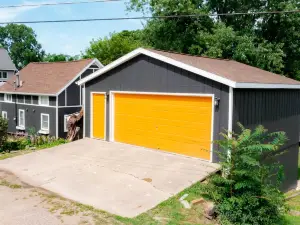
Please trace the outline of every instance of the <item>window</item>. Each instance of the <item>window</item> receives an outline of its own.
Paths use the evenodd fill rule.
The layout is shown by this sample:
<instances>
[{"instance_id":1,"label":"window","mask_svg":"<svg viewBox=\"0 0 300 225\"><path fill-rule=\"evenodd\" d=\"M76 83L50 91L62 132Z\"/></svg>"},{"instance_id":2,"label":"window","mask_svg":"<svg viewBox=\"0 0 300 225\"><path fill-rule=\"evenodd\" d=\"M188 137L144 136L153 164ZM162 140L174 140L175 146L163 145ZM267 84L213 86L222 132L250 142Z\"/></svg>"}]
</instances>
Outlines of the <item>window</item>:
<instances>
[{"instance_id":1,"label":"window","mask_svg":"<svg viewBox=\"0 0 300 225\"><path fill-rule=\"evenodd\" d=\"M24 105L25 101L25 96L23 95L18 95L17 98L17 103L23 103Z\"/></svg>"},{"instance_id":2,"label":"window","mask_svg":"<svg viewBox=\"0 0 300 225\"><path fill-rule=\"evenodd\" d=\"M68 132L68 121L70 116L68 115L64 115L64 132Z\"/></svg>"},{"instance_id":3,"label":"window","mask_svg":"<svg viewBox=\"0 0 300 225\"><path fill-rule=\"evenodd\" d=\"M41 130L44 131L49 131L49 114L41 114Z\"/></svg>"},{"instance_id":4,"label":"window","mask_svg":"<svg viewBox=\"0 0 300 225\"><path fill-rule=\"evenodd\" d=\"M25 110L21 109L19 109L19 113L18 128L21 129L25 129Z\"/></svg>"},{"instance_id":5,"label":"window","mask_svg":"<svg viewBox=\"0 0 300 225\"><path fill-rule=\"evenodd\" d=\"M6 111L2 111L2 118L7 119L7 112Z\"/></svg>"},{"instance_id":6,"label":"window","mask_svg":"<svg viewBox=\"0 0 300 225\"><path fill-rule=\"evenodd\" d=\"M49 96L39 96L39 105L41 105L48 106L49 104Z\"/></svg>"},{"instance_id":7,"label":"window","mask_svg":"<svg viewBox=\"0 0 300 225\"><path fill-rule=\"evenodd\" d=\"M2 72L2 77L3 79L7 79L7 72Z\"/></svg>"},{"instance_id":8,"label":"window","mask_svg":"<svg viewBox=\"0 0 300 225\"><path fill-rule=\"evenodd\" d=\"M12 102L12 95L10 94L5 94L4 97L4 101L7 102Z\"/></svg>"}]
</instances>

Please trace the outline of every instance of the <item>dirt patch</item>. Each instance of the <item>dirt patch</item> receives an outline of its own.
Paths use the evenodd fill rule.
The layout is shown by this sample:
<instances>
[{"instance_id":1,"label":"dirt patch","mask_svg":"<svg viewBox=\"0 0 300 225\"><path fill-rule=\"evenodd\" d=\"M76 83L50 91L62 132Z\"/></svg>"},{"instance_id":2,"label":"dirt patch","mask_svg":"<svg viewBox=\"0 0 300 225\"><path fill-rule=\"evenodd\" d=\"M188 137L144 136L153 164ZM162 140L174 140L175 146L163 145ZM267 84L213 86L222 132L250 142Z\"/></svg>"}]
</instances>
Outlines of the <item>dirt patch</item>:
<instances>
[{"instance_id":1,"label":"dirt patch","mask_svg":"<svg viewBox=\"0 0 300 225\"><path fill-rule=\"evenodd\" d=\"M121 224L116 221L114 217L106 213L88 206L65 199L45 190L33 187L23 182L12 173L5 171L0 171L0 197L1 201L0 212L0 218L3 224L10 225L23 224L21 225L41 224L72 225L77 224L81 225L114 224Z\"/></svg>"}]
</instances>

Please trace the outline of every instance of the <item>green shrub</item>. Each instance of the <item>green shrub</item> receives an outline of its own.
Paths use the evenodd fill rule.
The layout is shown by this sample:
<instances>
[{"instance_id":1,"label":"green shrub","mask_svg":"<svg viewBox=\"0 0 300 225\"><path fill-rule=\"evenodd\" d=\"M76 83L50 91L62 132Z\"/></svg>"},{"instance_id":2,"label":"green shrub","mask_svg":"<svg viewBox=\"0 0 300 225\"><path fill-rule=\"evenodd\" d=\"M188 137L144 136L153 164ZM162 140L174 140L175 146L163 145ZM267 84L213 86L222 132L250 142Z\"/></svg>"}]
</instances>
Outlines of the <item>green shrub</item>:
<instances>
[{"instance_id":1,"label":"green shrub","mask_svg":"<svg viewBox=\"0 0 300 225\"><path fill-rule=\"evenodd\" d=\"M4 143L3 147L3 151L9 151L7 152L19 150L24 150L30 143L28 139L24 137L20 137L18 138L9 139Z\"/></svg>"},{"instance_id":2,"label":"green shrub","mask_svg":"<svg viewBox=\"0 0 300 225\"><path fill-rule=\"evenodd\" d=\"M259 126L253 131L245 129L240 123L241 133L237 134L233 133L229 135L222 133L224 139L216 142L222 150L218 152L221 159L221 167L222 175L214 175L209 178L207 183L202 185L200 190L202 195L215 203L219 220L223 224L244 224L271 225L280 223L286 208L283 193L278 189L283 179L283 169L281 164L276 160L277 156L284 153L279 153L280 148L287 140L285 133L283 132L268 133L264 126Z\"/></svg>"},{"instance_id":3,"label":"green shrub","mask_svg":"<svg viewBox=\"0 0 300 225\"><path fill-rule=\"evenodd\" d=\"M3 146L7 139L7 135L8 123L6 119L4 119L1 115L0 117L0 152L3 151Z\"/></svg>"}]
</instances>

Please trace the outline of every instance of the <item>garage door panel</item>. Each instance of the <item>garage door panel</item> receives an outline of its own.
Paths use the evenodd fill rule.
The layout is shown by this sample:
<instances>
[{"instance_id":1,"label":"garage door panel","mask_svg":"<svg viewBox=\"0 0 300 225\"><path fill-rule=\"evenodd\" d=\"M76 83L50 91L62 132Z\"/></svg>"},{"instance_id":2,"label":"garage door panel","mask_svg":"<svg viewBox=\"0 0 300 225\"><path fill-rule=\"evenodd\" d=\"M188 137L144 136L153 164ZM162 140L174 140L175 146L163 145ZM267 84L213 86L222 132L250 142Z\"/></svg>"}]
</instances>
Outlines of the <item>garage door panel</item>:
<instances>
[{"instance_id":1,"label":"garage door panel","mask_svg":"<svg viewBox=\"0 0 300 225\"><path fill-rule=\"evenodd\" d=\"M212 107L212 97L206 97L180 96L137 94L115 94L114 137L115 141L136 145L197 157L210 160L211 133Z\"/></svg>"},{"instance_id":2,"label":"garage door panel","mask_svg":"<svg viewBox=\"0 0 300 225\"><path fill-rule=\"evenodd\" d=\"M92 119L93 127L93 137L95 138L104 139L105 137L105 107L106 103L105 94L94 93L92 94L93 114L92 116L93 120Z\"/></svg>"}]
</instances>

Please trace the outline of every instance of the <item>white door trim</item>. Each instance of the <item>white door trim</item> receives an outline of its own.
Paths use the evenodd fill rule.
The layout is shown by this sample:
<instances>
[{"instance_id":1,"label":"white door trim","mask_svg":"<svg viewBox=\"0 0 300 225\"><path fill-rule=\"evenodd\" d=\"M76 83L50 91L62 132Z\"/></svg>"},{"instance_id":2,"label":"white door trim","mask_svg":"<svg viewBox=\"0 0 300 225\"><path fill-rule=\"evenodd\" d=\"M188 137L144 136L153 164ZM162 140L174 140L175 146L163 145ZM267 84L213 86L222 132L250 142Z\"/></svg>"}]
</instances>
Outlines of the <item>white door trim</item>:
<instances>
[{"instance_id":1,"label":"white door trim","mask_svg":"<svg viewBox=\"0 0 300 225\"><path fill-rule=\"evenodd\" d=\"M207 161L212 162L213 158L213 146L214 126L214 115L215 107L214 103L215 95L213 94L208 94L188 93L176 93L156 92L144 92L124 91L110 91L109 94L110 98L109 107L109 141L114 142L114 127L115 101L115 94L126 94L147 95L151 95L172 96L180 96L201 97L208 97L212 98L212 104L211 133L210 157L210 160L201 159Z\"/></svg>"},{"instance_id":2,"label":"white door trim","mask_svg":"<svg viewBox=\"0 0 300 225\"><path fill-rule=\"evenodd\" d=\"M105 96L104 109L105 113L104 111L104 139L99 139L102 140L106 140L106 120L107 116L106 113L107 97L106 92L91 92L90 95L91 114L90 119L91 117L90 124L90 134L91 138L98 139L100 138L95 138L93 134L93 115L94 117L93 112L93 95L96 94L103 94Z\"/></svg>"}]
</instances>

